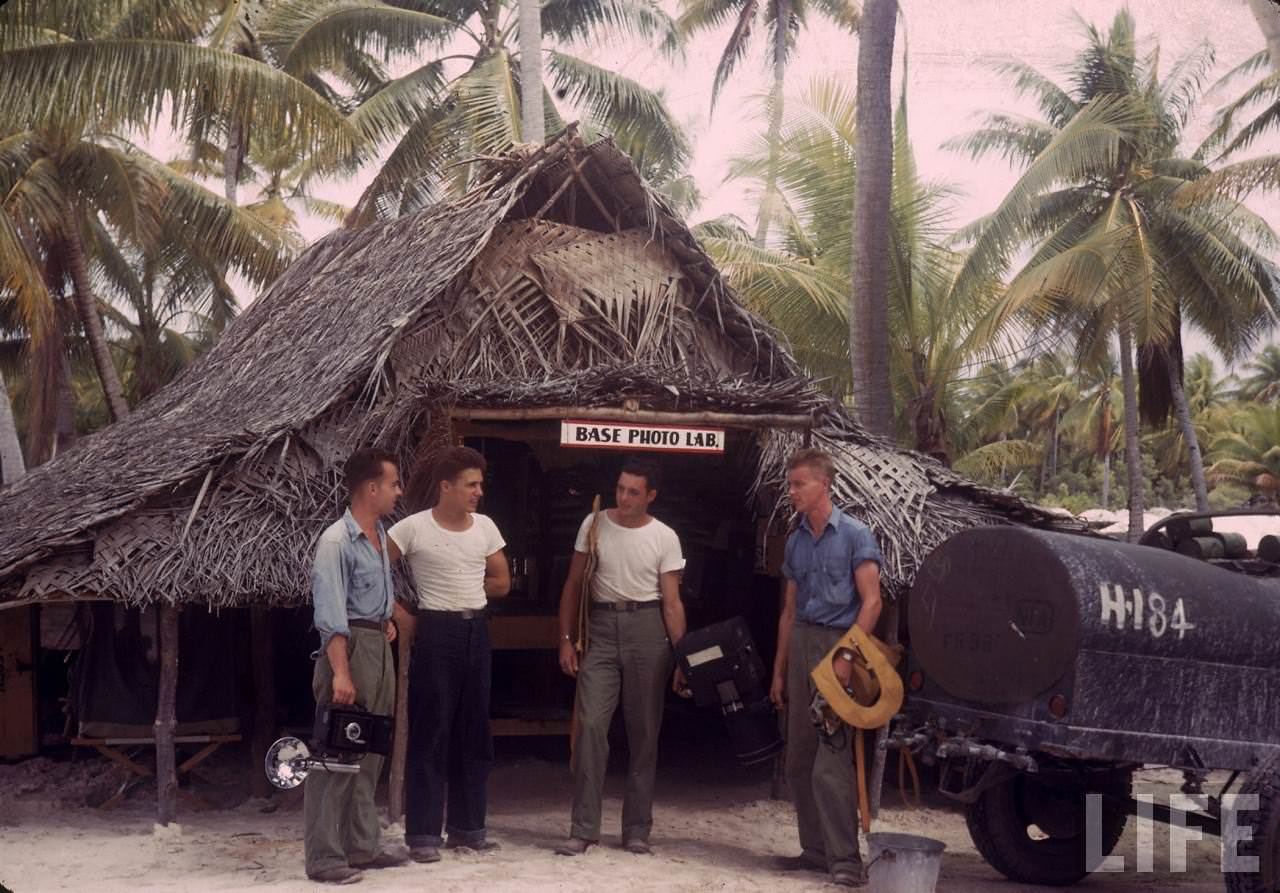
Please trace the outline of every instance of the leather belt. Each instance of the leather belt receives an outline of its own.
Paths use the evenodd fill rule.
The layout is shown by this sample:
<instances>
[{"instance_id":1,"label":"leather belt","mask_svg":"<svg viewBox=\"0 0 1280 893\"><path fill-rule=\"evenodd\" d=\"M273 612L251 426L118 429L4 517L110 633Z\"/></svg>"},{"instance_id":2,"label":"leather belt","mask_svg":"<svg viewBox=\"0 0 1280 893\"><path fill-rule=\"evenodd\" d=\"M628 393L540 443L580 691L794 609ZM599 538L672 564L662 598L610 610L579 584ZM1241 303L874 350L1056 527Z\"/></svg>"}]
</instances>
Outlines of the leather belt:
<instances>
[{"instance_id":1,"label":"leather belt","mask_svg":"<svg viewBox=\"0 0 1280 893\"><path fill-rule=\"evenodd\" d=\"M382 632L385 631L385 622L361 619L349 619L348 625L355 628L366 629Z\"/></svg>"},{"instance_id":2,"label":"leather belt","mask_svg":"<svg viewBox=\"0 0 1280 893\"><path fill-rule=\"evenodd\" d=\"M602 610L616 612L629 612L658 607L661 602L660 598L643 601L631 601L611 602L593 601L590 606L592 610Z\"/></svg>"},{"instance_id":3,"label":"leather belt","mask_svg":"<svg viewBox=\"0 0 1280 893\"><path fill-rule=\"evenodd\" d=\"M419 612L426 616L433 616L443 618L469 620L483 618L487 616L487 610L481 609L442 610L434 609L424 609Z\"/></svg>"}]
</instances>

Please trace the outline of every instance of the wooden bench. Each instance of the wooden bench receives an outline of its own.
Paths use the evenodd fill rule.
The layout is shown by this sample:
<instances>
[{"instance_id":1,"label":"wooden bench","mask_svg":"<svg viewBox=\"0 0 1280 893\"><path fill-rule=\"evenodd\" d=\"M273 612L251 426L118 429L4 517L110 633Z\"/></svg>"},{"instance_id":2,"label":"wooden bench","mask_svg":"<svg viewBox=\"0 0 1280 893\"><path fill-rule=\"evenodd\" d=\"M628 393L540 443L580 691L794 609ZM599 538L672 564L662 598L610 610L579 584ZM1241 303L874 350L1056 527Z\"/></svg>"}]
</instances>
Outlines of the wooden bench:
<instances>
[{"instance_id":1,"label":"wooden bench","mask_svg":"<svg viewBox=\"0 0 1280 893\"><path fill-rule=\"evenodd\" d=\"M145 779L155 777L153 768L136 760L137 755L147 748L155 748L155 737L112 737L100 738L76 737L69 742L76 747L91 747L124 769L129 773L119 790L101 805L101 809L111 809L119 805L129 791ZM174 738L175 746L192 745L203 745L199 750L176 767L176 775L180 781L224 744L240 742L244 737L239 734L207 734L203 735L179 735ZM209 802L194 794L179 787L177 793L199 810L213 808Z\"/></svg>"}]
</instances>

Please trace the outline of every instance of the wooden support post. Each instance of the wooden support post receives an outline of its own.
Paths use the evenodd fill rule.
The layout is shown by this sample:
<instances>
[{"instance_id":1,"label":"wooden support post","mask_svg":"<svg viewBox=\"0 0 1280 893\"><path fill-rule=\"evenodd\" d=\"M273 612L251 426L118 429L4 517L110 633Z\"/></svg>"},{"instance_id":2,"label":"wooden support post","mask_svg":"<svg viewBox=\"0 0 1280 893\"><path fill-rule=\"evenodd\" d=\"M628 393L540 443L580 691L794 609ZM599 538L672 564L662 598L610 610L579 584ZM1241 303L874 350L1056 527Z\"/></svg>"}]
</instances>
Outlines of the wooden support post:
<instances>
[{"instance_id":1,"label":"wooden support post","mask_svg":"<svg viewBox=\"0 0 1280 893\"><path fill-rule=\"evenodd\" d=\"M264 606L253 606L251 610L251 624L250 637L254 695L253 735L250 748L252 788L254 798L265 799L270 797L274 789L267 779L264 769L266 754L275 737L276 727L276 702L274 662L274 626L270 609Z\"/></svg>"},{"instance_id":2,"label":"wooden support post","mask_svg":"<svg viewBox=\"0 0 1280 893\"><path fill-rule=\"evenodd\" d=\"M412 625L406 624L410 628L398 630L396 642L398 660L395 699L395 719L389 781L389 811L391 822L400 821L404 815L404 788L408 735L408 683L412 642L416 631Z\"/></svg>"},{"instance_id":3,"label":"wooden support post","mask_svg":"<svg viewBox=\"0 0 1280 893\"><path fill-rule=\"evenodd\" d=\"M179 607L165 603L159 607L159 642L160 664L159 690L155 722L157 798L158 823L166 826L175 818L177 791L175 731L176 727L176 692L178 676L179 644Z\"/></svg>"}]
</instances>

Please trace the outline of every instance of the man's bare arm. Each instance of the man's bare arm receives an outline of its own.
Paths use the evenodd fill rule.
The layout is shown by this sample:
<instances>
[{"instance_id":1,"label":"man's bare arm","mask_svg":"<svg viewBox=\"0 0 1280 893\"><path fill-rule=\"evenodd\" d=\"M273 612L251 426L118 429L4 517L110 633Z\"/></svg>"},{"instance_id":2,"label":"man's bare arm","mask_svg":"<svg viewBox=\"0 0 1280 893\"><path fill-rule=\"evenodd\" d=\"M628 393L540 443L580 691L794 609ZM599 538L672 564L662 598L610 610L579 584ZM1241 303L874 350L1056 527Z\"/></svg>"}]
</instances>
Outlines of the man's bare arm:
<instances>
[{"instance_id":1,"label":"man's bare arm","mask_svg":"<svg viewBox=\"0 0 1280 893\"><path fill-rule=\"evenodd\" d=\"M783 594L783 604L778 623L778 636L770 695L771 699L780 710L786 702L786 672L789 648L789 642L796 615L796 596L797 588L794 581L786 579Z\"/></svg>"},{"instance_id":2,"label":"man's bare arm","mask_svg":"<svg viewBox=\"0 0 1280 893\"><path fill-rule=\"evenodd\" d=\"M575 644L580 600L583 596L582 585L588 554L574 550L572 555L569 569L561 594L558 613L559 633L559 663L563 672L575 678L578 670L578 656Z\"/></svg>"},{"instance_id":3,"label":"man's bare arm","mask_svg":"<svg viewBox=\"0 0 1280 893\"><path fill-rule=\"evenodd\" d=\"M504 550L500 550L486 557L484 584L484 590L487 597L492 598L504 597L510 592L511 582L509 566Z\"/></svg>"},{"instance_id":4,"label":"man's bare arm","mask_svg":"<svg viewBox=\"0 0 1280 893\"><path fill-rule=\"evenodd\" d=\"M673 646L679 642L686 632L686 617L684 607L679 594L680 571L671 571L660 575L661 609L669 640Z\"/></svg>"},{"instance_id":5,"label":"man's bare arm","mask_svg":"<svg viewBox=\"0 0 1280 893\"><path fill-rule=\"evenodd\" d=\"M865 633L872 634L882 611L882 602L879 566L875 561L868 560L861 563L854 571L854 582L861 600L861 604L856 623Z\"/></svg>"}]
</instances>

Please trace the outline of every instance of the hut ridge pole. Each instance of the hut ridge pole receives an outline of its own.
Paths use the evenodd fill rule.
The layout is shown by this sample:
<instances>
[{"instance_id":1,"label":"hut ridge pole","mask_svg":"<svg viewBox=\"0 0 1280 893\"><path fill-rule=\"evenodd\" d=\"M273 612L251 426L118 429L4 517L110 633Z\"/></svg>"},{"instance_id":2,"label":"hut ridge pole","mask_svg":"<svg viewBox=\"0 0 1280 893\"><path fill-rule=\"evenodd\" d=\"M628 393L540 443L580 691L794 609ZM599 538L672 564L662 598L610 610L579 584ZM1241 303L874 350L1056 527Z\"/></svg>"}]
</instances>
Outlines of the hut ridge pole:
<instances>
[{"instance_id":1,"label":"hut ridge pole","mask_svg":"<svg viewBox=\"0 0 1280 893\"><path fill-rule=\"evenodd\" d=\"M157 797L158 823L165 827L173 821L176 809L177 789L175 743L176 715L176 693L178 673L179 648L178 643L180 606L164 603L159 610L160 678L155 722Z\"/></svg>"},{"instance_id":2,"label":"hut ridge pole","mask_svg":"<svg viewBox=\"0 0 1280 893\"><path fill-rule=\"evenodd\" d=\"M266 755L275 734L276 726L276 697L274 681L274 628L270 609L264 606L255 606L251 608L250 623L250 638L255 697L254 702L253 735L251 746L251 776L253 780L253 797L265 800L271 796L273 789L264 772Z\"/></svg>"}]
</instances>

